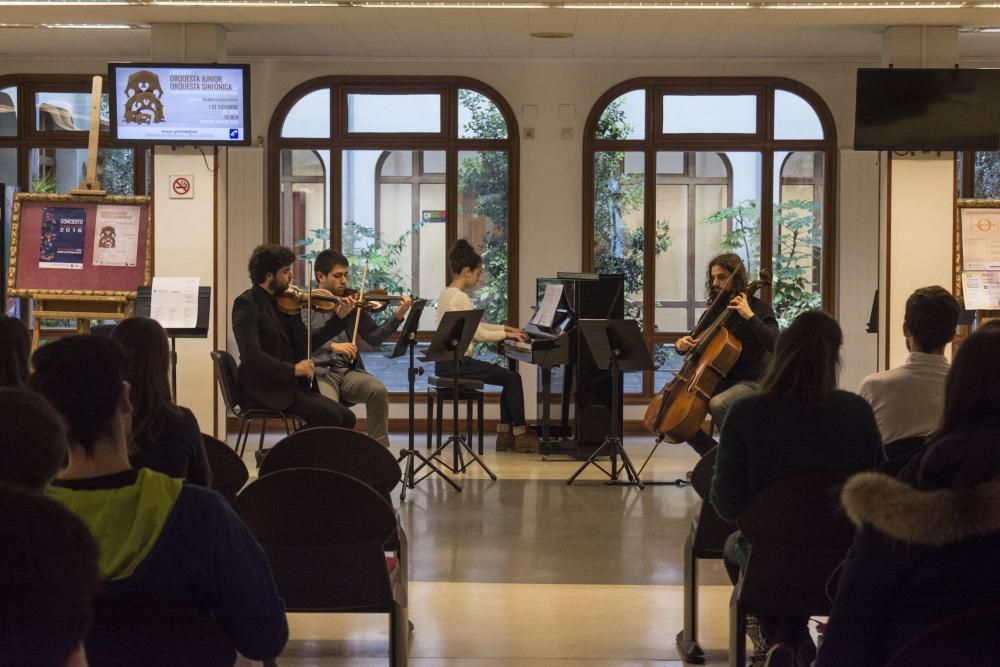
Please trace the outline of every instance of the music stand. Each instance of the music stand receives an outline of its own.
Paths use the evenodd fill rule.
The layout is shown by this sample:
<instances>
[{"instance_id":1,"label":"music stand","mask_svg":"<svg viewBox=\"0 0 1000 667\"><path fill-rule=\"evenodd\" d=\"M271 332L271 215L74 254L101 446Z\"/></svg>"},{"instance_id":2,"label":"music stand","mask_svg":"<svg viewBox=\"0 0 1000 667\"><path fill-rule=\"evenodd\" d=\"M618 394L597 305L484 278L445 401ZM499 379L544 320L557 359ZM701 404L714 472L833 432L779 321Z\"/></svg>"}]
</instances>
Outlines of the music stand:
<instances>
[{"instance_id":1,"label":"music stand","mask_svg":"<svg viewBox=\"0 0 1000 667\"><path fill-rule=\"evenodd\" d=\"M567 481L567 485L571 484L588 465L594 465L609 477L607 483L639 486L640 491L644 486L624 448L621 436L621 422L618 417L621 400L621 371L640 371L654 369L654 364L646 344L635 320L579 320L578 325L598 368L611 371L611 412L612 418L611 431L600 446L576 471ZM606 469L595 460L606 451L611 457L611 471ZM621 457L622 469L626 474L628 480L619 480L620 471L617 467L617 457Z\"/></svg>"},{"instance_id":2,"label":"music stand","mask_svg":"<svg viewBox=\"0 0 1000 667\"><path fill-rule=\"evenodd\" d=\"M457 474L465 471L468 467L463 458L463 452L467 454L486 471L490 478L495 481L497 477L472 449L459 429L460 363L471 342L484 312L482 309L462 311L451 311L444 314L432 341L423 359L436 362L452 361L452 374L453 434L428 457L435 460L450 446L454 446L452 467L441 461L442 465Z\"/></svg>"},{"instance_id":3,"label":"music stand","mask_svg":"<svg viewBox=\"0 0 1000 667\"><path fill-rule=\"evenodd\" d=\"M171 342L170 359L171 381L171 387L173 395L173 401L177 403L177 361L176 338L207 338L210 318L211 292L211 286L199 286L197 322L195 328L169 328L164 329ZM138 286L137 290L135 312L135 316L149 317L151 312L152 286Z\"/></svg>"},{"instance_id":4,"label":"music stand","mask_svg":"<svg viewBox=\"0 0 1000 667\"><path fill-rule=\"evenodd\" d=\"M414 448L415 434L414 430L415 410L415 389L416 377L423 374L424 368L415 365L416 334L421 316L426 303L426 299L417 299L412 303L394 348L389 357L397 358L409 353L408 384L408 407L409 413L408 448L401 451L397 461L401 462L406 459L400 497L401 501L405 500L407 488L413 489L418 481L415 476L414 457L419 458L422 462L420 467L428 466L432 472L441 476L457 491L461 492L461 487L436 466L426 457Z\"/></svg>"}]
</instances>

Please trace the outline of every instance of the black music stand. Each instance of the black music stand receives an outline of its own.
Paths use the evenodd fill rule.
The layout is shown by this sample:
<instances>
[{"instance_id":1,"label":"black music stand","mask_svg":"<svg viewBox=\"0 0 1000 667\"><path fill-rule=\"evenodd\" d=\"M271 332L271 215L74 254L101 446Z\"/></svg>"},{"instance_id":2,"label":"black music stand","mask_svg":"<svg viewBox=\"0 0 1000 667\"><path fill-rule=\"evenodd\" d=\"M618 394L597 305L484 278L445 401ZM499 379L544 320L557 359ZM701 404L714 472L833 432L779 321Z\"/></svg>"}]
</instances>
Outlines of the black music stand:
<instances>
[{"instance_id":1,"label":"black music stand","mask_svg":"<svg viewBox=\"0 0 1000 667\"><path fill-rule=\"evenodd\" d=\"M495 481L497 477L473 450L459 429L460 363L472 340L484 312L482 309L463 311L451 311L444 314L432 341L423 359L436 362L452 361L452 374L453 433L444 443L437 448L429 458L436 459L445 467L457 474L464 472L470 464L464 461L463 453L467 454L486 471L490 478ZM449 466L438 458L449 446L453 446L453 465Z\"/></svg>"},{"instance_id":2,"label":"black music stand","mask_svg":"<svg viewBox=\"0 0 1000 667\"><path fill-rule=\"evenodd\" d=\"M456 490L461 492L462 488L436 466L426 457L414 448L415 434L414 430L415 410L415 385L417 376L423 374L424 368L415 365L416 333L426 300L418 299L412 303L390 358L397 358L409 353L408 384L408 414L409 418L408 437L408 448L401 451L397 461L401 462L406 459L400 497L401 501L405 500L407 488L413 489L418 481L415 476L414 457L421 459L421 468L425 465L429 467L433 473L440 475Z\"/></svg>"},{"instance_id":3,"label":"black music stand","mask_svg":"<svg viewBox=\"0 0 1000 667\"><path fill-rule=\"evenodd\" d=\"M606 483L638 486L641 491L644 486L624 448L621 436L621 423L618 418L621 401L621 371L640 371L654 369L654 364L636 320L606 320L579 320L578 325L598 368L602 370L610 370L611 380L611 431L596 451L576 471L567 481L567 485L571 485L588 465L593 465L610 477ZM611 456L611 470L608 471L595 460L604 453ZM618 479L623 470L626 474L627 480ZM617 467L617 457L621 458L621 471Z\"/></svg>"},{"instance_id":4,"label":"black music stand","mask_svg":"<svg viewBox=\"0 0 1000 667\"><path fill-rule=\"evenodd\" d=\"M199 286L197 322L195 328L167 328L165 331L171 342L170 358L171 386L174 402L177 403L177 363L176 338L207 338L210 318L211 292L211 286ZM138 286L137 290L135 312L135 316L149 317L151 312L152 286Z\"/></svg>"}]
</instances>

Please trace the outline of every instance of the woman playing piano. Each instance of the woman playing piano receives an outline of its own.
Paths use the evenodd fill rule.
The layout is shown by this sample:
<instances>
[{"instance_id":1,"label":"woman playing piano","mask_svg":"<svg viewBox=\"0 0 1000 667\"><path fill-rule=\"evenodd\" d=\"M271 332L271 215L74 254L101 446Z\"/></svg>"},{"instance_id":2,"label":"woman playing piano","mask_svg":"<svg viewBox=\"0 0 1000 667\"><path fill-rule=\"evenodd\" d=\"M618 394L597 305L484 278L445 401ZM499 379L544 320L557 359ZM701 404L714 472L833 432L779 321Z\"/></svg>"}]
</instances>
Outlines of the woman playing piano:
<instances>
[{"instance_id":1,"label":"woman playing piano","mask_svg":"<svg viewBox=\"0 0 1000 667\"><path fill-rule=\"evenodd\" d=\"M472 349L471 344L461 365L459 376L502 387L500 406L501 419L498 428L496 450L522 452L537 451L539 442L533 431L526 426L523 389L520 375L506 368L471 358ZM443 291L438 299L437 312L438 321L449 311L473 310L473 304L466 291L476 288L483 271L482 259L465 239L459 239L449 251L448 259L452 274L452 282ZM482 342L503 340L507 338L526 341L528 336L522 331L513 327L481 322L475 333L474 340ZM435 362L435 373L440 377L449 377L452 372L452 362Z\"/></svg>"}]
</instances>

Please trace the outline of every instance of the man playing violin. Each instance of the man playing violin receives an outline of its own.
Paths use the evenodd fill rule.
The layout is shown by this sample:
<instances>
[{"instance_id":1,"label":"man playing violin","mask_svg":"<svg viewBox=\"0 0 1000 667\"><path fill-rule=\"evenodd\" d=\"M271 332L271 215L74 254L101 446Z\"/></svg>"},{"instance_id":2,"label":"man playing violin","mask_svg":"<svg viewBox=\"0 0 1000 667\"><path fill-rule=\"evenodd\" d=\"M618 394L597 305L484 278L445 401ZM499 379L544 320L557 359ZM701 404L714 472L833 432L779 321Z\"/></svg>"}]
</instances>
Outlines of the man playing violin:
<instances>
[{"instance_id":1,"label":"man playing violin","mask_svg":"<svg viewBox=\"0 0 1000 667\"><path fill-rule=\"evenodd\" d=\"M747 296L746 291L748 284L747 272L740 257L732 253L724 253L710 260L706 280L707 300L709 307L717 299L728 280L730 292L736 295L726 307L740 316L738 322L729 329L731 334L743 344L739 358L725 378L721 381L709 403L709 411L716 426L721 430L730 406L739 398L756 393L760 387L760 380L765 372L770 354L774 351L778 335L778 324L772 307L754 296ZM708 434L701 430L687 443L702 455L718 443ZM684 355L697 345L698 340L688 335L676 341L676 350Z\"/></svg>"},{"instance_id":2,"label":"man playing violin","mask_svg":"<svg viewBox=\"0 0 1000 667\"><path fill-rule=\"evenodd\" d=\"M315 260L315 276L319 287L345 299L332 313L314 313L312 322L313 332L312 360L315 364L320 391L332 400L366 404L367 434L389 448L388 427L388 395L384 384L366 371L356 345L351 342L350 334L354 331L356 317L361 319L358 323L358 338L373 347L381 344L399 327L412 303L412 298L403 296L394 312L380 325L364 308L358 308L355 298L348 295L349 263L345 256L336 250L328 249L319 253Z\"/></svg>"},{"instance_id":3,"label":"man playing violin","mask_svg":"<svg viewBox=\"0 0 1000 667\"><path fill-rule=\"evenodd\" d=\"M287 314L279 311L275 297L286 291L291 283L291 267L296 257L289 248L274 244L263 244L254 249L247 268L254 285L235 299L232 311L232 328L240 352L239 387L248 407L258 407L291 413L314 425L353 428L357 419L349 409L311 389L316 368L306 351L306 329L299 314Z\"/></svg>"}]
</instances>

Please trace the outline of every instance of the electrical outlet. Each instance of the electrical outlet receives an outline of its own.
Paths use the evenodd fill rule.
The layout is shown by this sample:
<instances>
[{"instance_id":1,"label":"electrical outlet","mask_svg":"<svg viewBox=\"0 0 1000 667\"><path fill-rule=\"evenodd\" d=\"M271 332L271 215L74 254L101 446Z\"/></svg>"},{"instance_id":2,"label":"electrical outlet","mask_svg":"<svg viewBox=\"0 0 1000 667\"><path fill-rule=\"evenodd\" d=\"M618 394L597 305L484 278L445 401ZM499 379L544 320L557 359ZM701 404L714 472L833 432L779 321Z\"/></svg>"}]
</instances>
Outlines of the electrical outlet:
<instances>
[{"instance_id":1,"label":"electrical outlet","mask_svg":"<svg viewBox=\"0 0 1000 667\"><path fill-rule=\"evenodd\" d=\"M524 130L524 138L528 140L533 140L535 137L535 128L531 127L525 127Z\"/></svg>"},{"instance_id":2,"label":"electrical outlet","mask_svg":"<svg viewBox=\"0 0 1000 667\"><path fill-rule=\"evenodd\" d=\"M569 140L573 138L573 127L562 127L561 130L561 138L564 140Z\"/></svg>"}]
</instances>

